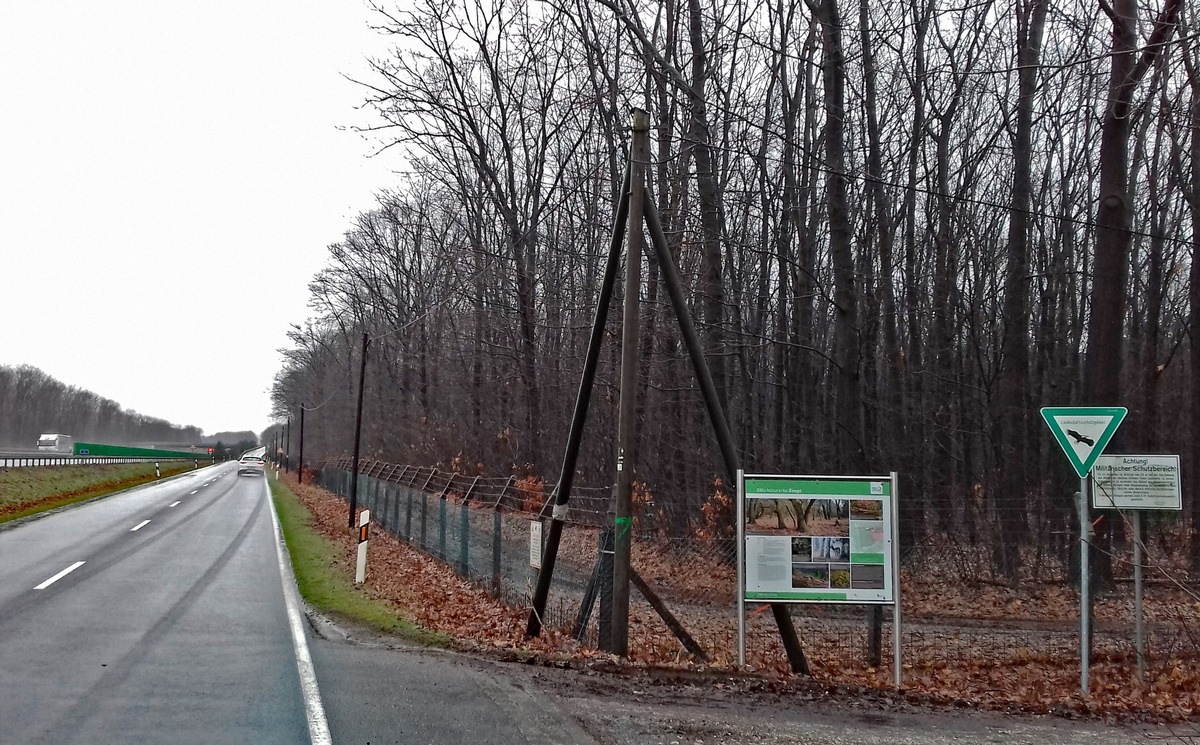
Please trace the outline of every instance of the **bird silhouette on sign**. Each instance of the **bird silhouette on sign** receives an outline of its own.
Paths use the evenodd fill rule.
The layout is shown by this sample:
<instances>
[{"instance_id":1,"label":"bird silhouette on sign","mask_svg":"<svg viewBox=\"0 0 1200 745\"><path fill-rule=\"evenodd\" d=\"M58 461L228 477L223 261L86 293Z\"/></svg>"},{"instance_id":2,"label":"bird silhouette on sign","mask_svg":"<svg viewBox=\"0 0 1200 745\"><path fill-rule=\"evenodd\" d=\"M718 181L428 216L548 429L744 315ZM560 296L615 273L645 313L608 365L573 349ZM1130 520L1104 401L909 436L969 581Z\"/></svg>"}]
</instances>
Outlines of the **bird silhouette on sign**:
<instances>
[{"instance_id":1,"label":"bird silhouette on sign","mask_svg":"<svg viewBox=\"0 0 1200 745\"><path fill-rule=\"evenodd\" d=\"M1078 443L1085 444L1094 447L1096 442L1091 438L1081 434L1071 429L1066 430L1067 435L1073 438Z\"/></svg>"}]
</instances>

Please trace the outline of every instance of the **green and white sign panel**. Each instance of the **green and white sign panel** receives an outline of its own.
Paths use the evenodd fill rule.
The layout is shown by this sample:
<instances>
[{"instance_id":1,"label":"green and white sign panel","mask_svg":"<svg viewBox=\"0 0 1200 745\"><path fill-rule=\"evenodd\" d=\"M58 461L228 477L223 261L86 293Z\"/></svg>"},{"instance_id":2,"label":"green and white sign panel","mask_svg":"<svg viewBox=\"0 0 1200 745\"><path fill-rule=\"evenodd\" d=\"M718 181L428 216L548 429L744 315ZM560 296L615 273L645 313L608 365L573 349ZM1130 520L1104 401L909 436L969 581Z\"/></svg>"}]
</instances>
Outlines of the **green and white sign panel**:
<instances>
[{"instance_id":1,"label":"green and white sign panel","mask_svg":"<svg viewBox=\"0 0 1200 745\"><path fill-rule=\"evenodd\" d=\"M1079 478L1085 478L1110 441L1126 415L1127 409L1123 407L1046 407L1041 409L1041 415L1067 457Z\"/></svg>"},{"instance_id":2,"label":"green and white sign panel","mask_svg":"<svg viewBox=\"0 0 1200 745\"><path fill-rule=\"evenodd\" d=\"M1091 471L1093 480L1092 497L1093 507L1100 509L1158 510L1182 510L1181 493L1180 462L1178 455L1105 455L1097 459Z\"/></svg>"},{"instance_id":3,"label":"green and white sign panel","mask_svg":"<svg viewBox=\"0 0 1200 745\"><path fill-rule=\"evenodd\" d=\"M874 604L894 604L897 596L897 546L895 538L895 511L896 479L894 475L874 477L744 475L740 481L738 513L739 539L742 545L743 599L757 601Z\"/></svg>"}]
</instances>

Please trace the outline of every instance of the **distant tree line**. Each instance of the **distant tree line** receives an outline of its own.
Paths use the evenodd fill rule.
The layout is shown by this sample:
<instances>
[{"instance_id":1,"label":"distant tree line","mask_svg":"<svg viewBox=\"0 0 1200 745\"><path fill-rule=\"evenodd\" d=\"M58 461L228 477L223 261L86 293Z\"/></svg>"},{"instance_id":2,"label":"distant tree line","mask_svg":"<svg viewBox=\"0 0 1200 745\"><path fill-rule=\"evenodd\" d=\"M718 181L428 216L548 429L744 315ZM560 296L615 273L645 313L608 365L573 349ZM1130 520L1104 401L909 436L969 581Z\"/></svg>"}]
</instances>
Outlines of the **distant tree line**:
<instances>
[{"instance_id":1,"label":"distant tree line","mask_svg":"<svg viewBox=\"0 0 1200 745\"><path fill-rule=\"evenodd\" d=\"M202 431L196 427L174 425L167 421L124 409L116 402L86 390L64 384L35 366L0 366L0 446L27 449L35 447L41 433L67 434L80 441L125 444L148 442L175 443L200 443Z\"/></svg>"},{"instance_id":2,"label":"distant tree line","mask_svg":"<svg viewBox=\"0 0 1200 745\"><path fill-rule=\"evenodd\" d=\"M1192 561L1200 563L1200 344L1196 337L1200 304L1200 46L1194 9L1174 0L1050 4L1047 0L879 3L860 0L563 0L554 3L417 0L401 9L378 4L378 29L396 43L365 82L380 144L407 157L400 177L351 223L310 286L312 317L295 327L272 393L278 416L306 414L306 455L345 453L351 446L361 333L370 335L363 438L367 455L415 463L443 463L556 477L594 309L628 142L628 113L634 105L651 111L650 193L688 287L713 373L747 469L801 473L902 473L901 544L916 547L934 536L974 552L982 571L1016 585L1037 559L1069 557L1077 480L1038 419L1039 406L1126 405L1132 412L1112 451L1182 453ZM714 492L720 462L653 256L643 262L638 475L682 534ZM621 313L613 309L580 470L585 484L612 482ZM1122 540L1119 520L1099 521L1100 543Z\"/></svg>"}]
</instances>

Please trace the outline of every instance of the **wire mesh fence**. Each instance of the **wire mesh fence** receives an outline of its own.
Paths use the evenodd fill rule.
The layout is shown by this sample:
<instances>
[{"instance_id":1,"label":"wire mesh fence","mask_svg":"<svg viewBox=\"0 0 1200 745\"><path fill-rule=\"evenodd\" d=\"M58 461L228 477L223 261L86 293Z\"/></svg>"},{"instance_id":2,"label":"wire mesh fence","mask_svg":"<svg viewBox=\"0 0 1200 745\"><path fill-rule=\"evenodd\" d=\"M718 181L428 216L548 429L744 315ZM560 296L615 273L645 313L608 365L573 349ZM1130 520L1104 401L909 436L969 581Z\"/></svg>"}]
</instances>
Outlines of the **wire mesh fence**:
<instances>
[{"instance_id":1,"label":"wire mesh fence","mask_svg":"<svg viewBox=\"0 0 1200 745\"><path fill-rule=\"evenodd\" d=\"M1020 597L999 584L969 573L987 547L932 541L904 550L902 593L905 611L901 642L905 667L920 672L980 661L990 665L1040 664L1061 669L1078 667L1080 653L1078 593L1069 586L1067 567L1046 565L1035 589ZM551 487L533 479L463 475L433 468L361 461L357 504L370 510L377 525L442 562L512 607L529 608L541 548L531 542L532 524L548 520ZM736 556L732 504L698 516L690 536L673 535L664 527L677 519L656 512L651 500L642 499L634 525L633 568L648 589L691 635L715 665L734 664L737 653ZM544 624L568 630L587 644L598 644L599 553L605 527L610 523L608 488L585 488L574 491L557 558ZM866 606L791 605L791 615L812 662L836 669L867 665L869 639ZM1150 676L1182 659L1196 660L1198 645L1190 627L1200 603L1192 601L1189 586L1159 579L1150 585L1147 594L1173 598L1148 616L1146 633ZM1092 657L1133 671L1135 664L1132 593L1123 568L1117 571L1117 588L1098 598ZM689 659L680 641L669 633L644 593L631 593L630 638L637 655L652 663ZM775 625L766 606L749 605L747 628L747 660L753 665L785 660ZM352 485L349 458L326 461L316 472L319 485L347 499ZM893 631L890 609L885 609L881 647L889 650ZM891 669L886 653L881 662L881 676ZM1023 607L1029 602L1045 603L1045 609ZM1125 568L1128 562L1119 554L1115 565ZM960 598L967 585L977 588Z\"/></svg>"}]
</instances>

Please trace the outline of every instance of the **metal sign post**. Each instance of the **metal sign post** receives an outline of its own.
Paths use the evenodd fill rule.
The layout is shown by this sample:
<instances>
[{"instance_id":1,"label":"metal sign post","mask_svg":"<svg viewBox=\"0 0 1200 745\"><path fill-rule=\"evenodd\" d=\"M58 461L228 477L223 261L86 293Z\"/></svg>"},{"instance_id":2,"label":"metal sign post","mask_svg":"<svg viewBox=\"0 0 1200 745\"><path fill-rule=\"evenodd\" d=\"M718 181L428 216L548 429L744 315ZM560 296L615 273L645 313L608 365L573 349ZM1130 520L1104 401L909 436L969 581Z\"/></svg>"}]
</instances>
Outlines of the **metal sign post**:
<instances>
[{"instance_id":1,"label":"metal sign post","mask_svg":"<svg viewBox=\"0 0 1200 745\"><path fill-rule=\"evenodd\" d=\"M1093 494L1092 505L1099 509L1116 509L1132 511L1135 606L1135 644L1137 660L1137 674L1139 682L1144 681L1146 648L1143 600L1143 542L1141 514L1143 510L1182 511L1180 467L1178 455L1144 455L1121 454L1099 457L1092 468Z\"/></svg>"},{"instance_id":2,"label":"metal sign post","mask_svg":"<svg viewBox=\"0 0 1200 745\"><path fill-rule=\"evenodd\" d=\"M1043 407L1039 412L1080 479L1079 501L1080 555L1080 617L1081 693L1086 697L1089 691L1089 652L1090 648L1088 546L1091 535L1088 495L1088 474L1126 416L1128 410L1123 407Z\"/></svg>"},{"instance_id":3,"label":"metal sign post","mask_svg":"<svg viewBox=\"0 0 1200 745\"><path fill-rule=\"evenodd\" d=\"M1143 600L1142 537L1140 511L1133 511L1133 533L1134 545L1133 550L1135 593L1135 644L1137 663L1137 677L1139 682L1144 682L1145 648Z\"/></svg>"},{"instance_id":4,"label":"metal sign post","mask_svg":"<svg viewBox=\"0 0 1200 745\"><path fill-rule=\"evenodd\" d=\"M1080 532L1080 627L1081 691L1085 698L1089 693L1090 632L1089 615L1089 541L1091 534L1091 526L1088 510L1088 480L1086 475L1081 477L1078 504Z\"/></svg>"},{"instance_id":5,"label":"metal sign post","mask_svg":"<svg viewBox=\"0 0 1200 745\"><path fill-rule=\"evenodd\" d=\"M744 520L744 472L741 468L737 472L736 494L737 498L736 511L737 538L736 542L737 564L737 597L738 619L738 666L742 669L745 665L745 635L746 629L745 606L745 569Z\"/></svg>"}]
</instances>

